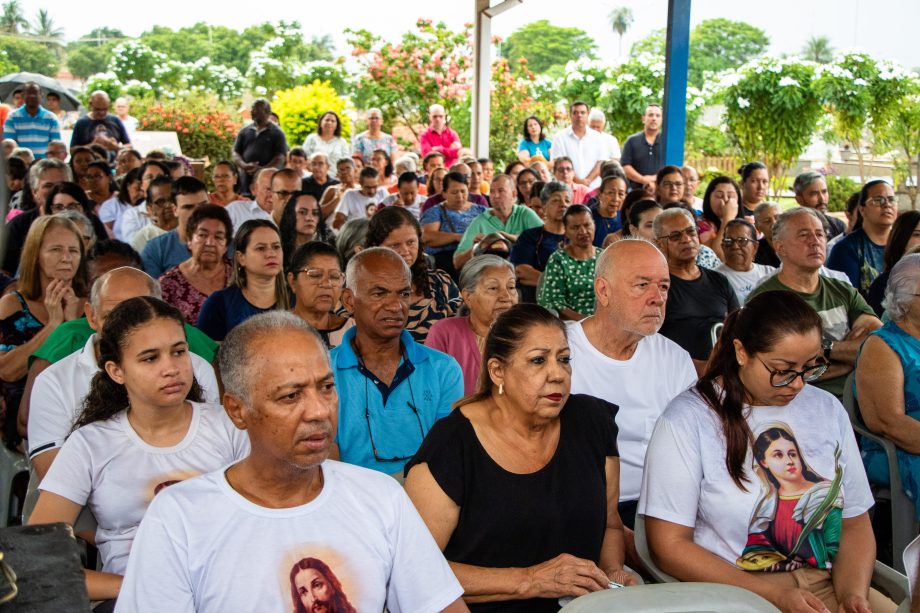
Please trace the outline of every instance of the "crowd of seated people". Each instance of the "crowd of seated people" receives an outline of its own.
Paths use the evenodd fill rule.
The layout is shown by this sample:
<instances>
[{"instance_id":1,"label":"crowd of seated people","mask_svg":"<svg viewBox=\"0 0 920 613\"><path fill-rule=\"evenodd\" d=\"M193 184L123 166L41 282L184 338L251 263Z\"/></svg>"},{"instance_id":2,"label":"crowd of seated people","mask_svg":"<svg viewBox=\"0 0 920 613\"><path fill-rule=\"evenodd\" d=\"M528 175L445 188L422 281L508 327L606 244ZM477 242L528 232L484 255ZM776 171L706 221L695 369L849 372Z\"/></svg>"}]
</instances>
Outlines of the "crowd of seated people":
<instances>
[{"instance_id":1,"label":"crowd of seated people","mask_svg":"<svg viewBox=\"0 0 920 613\"><path fill-rule=\"evenodd\" d=\"M144 156L124 144L112 157L87 142L69 150L55 138L10 162L7 184L14 189L0 271L0 363L4 444L27 452L32 470L23 517L30 523L64 522L100 552L100 566L86 569L86 586L97 611L258 609L436 611L557 611L566 598L649 579L632 532L642 517L656 565L679 580L725 583L753 591L783 610L894 611L894 604L869 586L876 542L869 519L873 486L889 483L888 465L879 446L856 439L840 400L852 372L864 424L896 445L902 484L915 504L920 486L920 253L920 215L899 210L891 184L871 179L851 198L848 225L830 213L824 176L807 170L794 179L795 207L768 201L769 171L760 161L703 182L695 168L663 165L660 138L661 108L648 106L641 131L620 146L583 102L570 105L570 125L551 137L540 118L527 118L517 157L503 169L469 154L436 104L415 153L388 135L380 109L367 112L367 128L348 143L336 113L324 112L306 143L288 150L283 134L271 127L269 102L259 99L233 150L201 179L157 151ZM268 136L254 144L253 126Z\"/></svg>"}]
</instances>

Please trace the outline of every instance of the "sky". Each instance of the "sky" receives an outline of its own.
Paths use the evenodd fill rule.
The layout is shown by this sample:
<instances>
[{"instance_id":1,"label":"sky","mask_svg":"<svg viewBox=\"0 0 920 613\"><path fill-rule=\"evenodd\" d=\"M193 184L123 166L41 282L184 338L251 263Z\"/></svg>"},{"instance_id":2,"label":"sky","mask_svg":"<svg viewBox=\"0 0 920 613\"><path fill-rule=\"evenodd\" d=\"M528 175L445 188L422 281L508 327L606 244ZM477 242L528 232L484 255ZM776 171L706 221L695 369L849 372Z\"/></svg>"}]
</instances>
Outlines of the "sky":
<instances>
[{"instance_id":1,"label":"sky","mask_svg":"<svg viewBox=\"0 0 920 613\"><path fill-rule=\"evenodd\" d=\"M90 5L70 0L20 0L27 18L31 21L39 8L47 8L70 41L98 26L113 26L134 37L154 24L177 28L201 21L242 30L253 23L283 19L299 21L306 36L332 34L339 55L349 52L343 36L344 28L365 28L389 40L397 40L403 32L412 29L418 17L430 18L458 28L473 20L474 0L311 0L259 3L247 3L223 0L159 0L155 3L119 3ZM876 57L894 60L909 68L920 68L920 45L916 44L916 24L920 22L920 0L771 0L767 2L749 2L734 0L697 0L692 6L691 25L716 17L745 21L764 30L772 42L770 52L794 54L810 36L828 36L835 50L861 49ZM666 27L667 0L527 0L492 20L492 34L506 37L522 25L545 18L555 25L582 28L598 43L598 57L612 59L618 56L618 38L609 27L608 13L617 6L630 6L636 21L623 38L623 53L627 53L630 45L656 28Z\"/></svg>"}]
</instances>

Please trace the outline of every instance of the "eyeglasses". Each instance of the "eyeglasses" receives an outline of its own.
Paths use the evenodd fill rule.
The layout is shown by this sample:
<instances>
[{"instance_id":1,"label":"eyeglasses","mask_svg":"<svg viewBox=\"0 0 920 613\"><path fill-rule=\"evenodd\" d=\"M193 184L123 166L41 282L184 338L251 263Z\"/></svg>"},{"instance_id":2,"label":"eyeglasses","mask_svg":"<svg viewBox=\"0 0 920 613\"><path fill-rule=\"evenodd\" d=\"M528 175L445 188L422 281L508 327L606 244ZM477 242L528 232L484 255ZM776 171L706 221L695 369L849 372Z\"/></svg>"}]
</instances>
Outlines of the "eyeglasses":
<instances>
[{"instance_id":1,"label":"eyeglasses","mask_svg":"<svg viewBox=\"0 0 920 613\"><path fill-rule=\"evenodd\" d=\"M420 434L420 438L417 445L412 449L406 448L404 453L393 451L392 455L382 452L378 453L378 448L374 438L368 400L367 379L365 375L365 416L373 455L375 460L379 462L394 462L407 460L414 456L419 446L424 439L424 429L421 420L419 411L414 402L414 394L411 385L411 380L407 377L406 382L409 386L411 400L405 403L415 416L418 426ZM409 448L413 447L410 443Z\"/></svg>"},{"instance_id":2,"label":"eyeglasses","mask_svg":"<svg viewBox=\"0 0 920 613\"><path fill-rule=\"evenodd\" d=\"M52 213L59 213L65 211L77 211L82 212L83 208L78 202L72 202L67 204L57 203L52 203L50 207Z\"/></svg>"},{"instance_id":3,"label":"eyeglasses","mask_svg":"<svg viewBox=\"0 0 920 613\"><path fill-rule=\"evenodd\" d=\"M317 285L323 281L328 279L329 282L334 285L341 285L344 281L345 277L341 272L333 270L325 272L319 269L303 269L296 271L299 273L304 273L310 282Z\"/></svg>"},{"instance_id":4,"label":"eyeglasses","mask_svg":"<svg viewBox=\"0 0 920 613\"><path fill-rule=\"evenodd\" d=\"M661 184L662 187L666 189L678 188L683 186L685 183L678 181L663 181Z\"/></svg>"},{"instance_id":5,"label":"eyeglasses","mask_svg":"<svg viewBox=\"0 0 920 613\"><path fill-rule=\"evenodd\" d=\"M867 203L880 208L885 207L896 207L898 201L896 196L889 196L887 197L876 197L867 199Z\"/></svg>"},{"instance_id":6,"label":"eyeglasses","mask_svg":"<svg viewBox=\"0 0 920 613\"><path fill-rule=\"evenodd\" d=\"M801 371L791 370L777 370L773 369L765 363L759 357L757 358L770 373L771 377L770 382L773 387L784 387L789 385L794 382L796 378L802 377L804 383L810 383L820 378L826 371L829 365L826 363L821 363L807 368Z\"/></svg>"},{"instance_id":7,"label":"eyeglasses","mask_svg":"<svg viewBox=\"0 0 920 613\"><path fill-rule=\"evenodd\" d=\"M681 240L682 236L686 235L689 239L698 236L698 232L696 226L692 226L680 231L675 231L665 235L655 237L660 240L666 239L675 243Z\"/></svg>"},{"instance_id":8,"label":"eyeglasses","mask_svg":"<svg viewBox=\"0 0 920 613\"><path fill-rule=\"evenodd\" d=\"M743 237L730 238L726 237L727 238L723 238L722 243L725 247L731 247L733 244L743 248L749 245L751 245L757 242L756 240L751 238Z\"/></svg>"}]
</instances>

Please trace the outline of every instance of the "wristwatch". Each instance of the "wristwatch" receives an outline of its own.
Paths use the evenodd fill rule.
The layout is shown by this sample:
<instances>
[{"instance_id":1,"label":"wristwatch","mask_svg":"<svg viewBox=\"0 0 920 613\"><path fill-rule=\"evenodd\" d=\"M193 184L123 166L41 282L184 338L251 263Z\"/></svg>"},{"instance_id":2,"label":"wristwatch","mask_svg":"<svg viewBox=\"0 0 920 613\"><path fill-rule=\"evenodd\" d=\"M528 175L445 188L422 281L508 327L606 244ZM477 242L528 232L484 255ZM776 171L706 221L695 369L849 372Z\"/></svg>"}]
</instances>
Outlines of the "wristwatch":
<instances>
[{"instance_id":1,"label":"wristwatch","mask_svg":"<svg viewBox=\"0 0 920 613\"><path fill-rule=\"evenodd\" d=\"M830 340L823 343L823 355L826 361L829 362L831 361L831 355L833 348L834 344L834 340Z\"/></svg>"}]
</instances>

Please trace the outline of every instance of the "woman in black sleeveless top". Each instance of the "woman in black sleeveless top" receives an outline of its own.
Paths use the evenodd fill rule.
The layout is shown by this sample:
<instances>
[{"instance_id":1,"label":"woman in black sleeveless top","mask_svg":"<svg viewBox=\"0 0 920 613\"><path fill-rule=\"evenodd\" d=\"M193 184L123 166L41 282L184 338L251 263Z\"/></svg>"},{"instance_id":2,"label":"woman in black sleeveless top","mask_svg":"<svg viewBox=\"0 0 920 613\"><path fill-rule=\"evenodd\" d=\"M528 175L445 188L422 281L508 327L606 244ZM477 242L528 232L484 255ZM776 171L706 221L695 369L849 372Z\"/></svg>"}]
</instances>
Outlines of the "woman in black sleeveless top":
<instances>
[{"instance_id":1,"label":"woman in black sleeveless top","mask_svg":"<svg viewBox=\"0 0 920 613\"><path fill-rule=\"evenodd\" d=\"M630 586L636 578L624 570L624 531L617 512L619 469L616 444L615 406L587 395L569 395L571 370L564 325L541 306L521 303L497 318L486 340L478 393L463 399L449 416L436 423L407 468L406 490L462 583L471 611L559 611L559 597L576 596L607 588L609 579Z\"/></svg>"}]
</instances>

